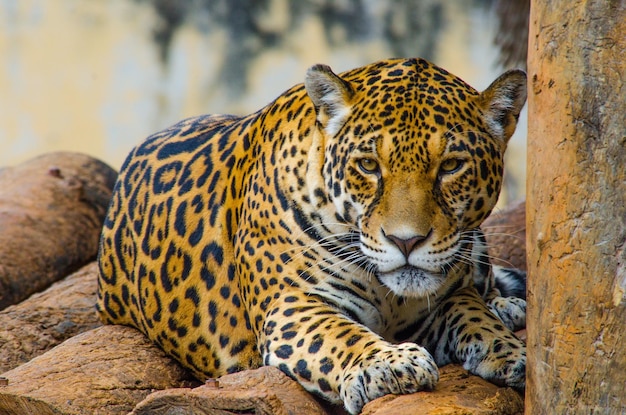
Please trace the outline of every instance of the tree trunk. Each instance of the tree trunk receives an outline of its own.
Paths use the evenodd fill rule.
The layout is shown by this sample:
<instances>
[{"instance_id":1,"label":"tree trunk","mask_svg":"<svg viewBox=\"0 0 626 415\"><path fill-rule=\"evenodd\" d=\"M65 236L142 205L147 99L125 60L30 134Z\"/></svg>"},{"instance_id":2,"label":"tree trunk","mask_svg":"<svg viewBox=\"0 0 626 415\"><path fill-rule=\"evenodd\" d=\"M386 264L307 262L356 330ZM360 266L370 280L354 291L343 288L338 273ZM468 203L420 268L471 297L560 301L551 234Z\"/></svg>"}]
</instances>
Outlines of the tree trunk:
<instances>
[{"instance_id":1,"label":"tree trunk","mask_svg":"<svg viewBox=\"0 0 626 415\"><path fill-rule=\"evenodd\" d=\"M529 116L527 201L528 283L528 358L526 414L626 414L626 89L624 85L626 81L626 0L535 0L531 6L529 48Z\"/></svg>"}]
</instances>

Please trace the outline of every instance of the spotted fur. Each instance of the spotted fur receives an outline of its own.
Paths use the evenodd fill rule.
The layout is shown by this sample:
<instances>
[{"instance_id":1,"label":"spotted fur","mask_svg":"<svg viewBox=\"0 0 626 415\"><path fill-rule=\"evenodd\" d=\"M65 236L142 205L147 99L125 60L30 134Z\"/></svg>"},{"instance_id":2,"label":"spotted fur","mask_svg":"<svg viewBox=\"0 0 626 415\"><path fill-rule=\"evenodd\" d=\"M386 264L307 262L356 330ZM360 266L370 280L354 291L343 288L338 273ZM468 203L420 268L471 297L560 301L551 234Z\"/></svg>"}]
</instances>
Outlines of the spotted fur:
<instances>
[{"instance_id":1,"label":"spotted fur","mask_svg":"<svg viewBox=\"0 0 626 415\"><path fill-rule=\"evenodd\" d=\"M104 322L134 326L201 379L265 365L275 365L309 390L333 402L342 402L350 413L358 413L366 402L388 393L403 394L434 387L438 379L437 366L455 361L492 382L524 388L525 346L510 330L524 324L525 301L518 298L503 298L495 283L502 270L490 268L480 225L495 205L502 181L502 156L525 100L526 77L522 71L508 71L481 93L437 66L418 58L382 61L338 75L322 64L311 67L303 85L294 86L261 110L245 117L210 115L187 119L148 138L134 149L122 167L103 231L99 255L98 311Z\"/></svg>"}]
</instances>

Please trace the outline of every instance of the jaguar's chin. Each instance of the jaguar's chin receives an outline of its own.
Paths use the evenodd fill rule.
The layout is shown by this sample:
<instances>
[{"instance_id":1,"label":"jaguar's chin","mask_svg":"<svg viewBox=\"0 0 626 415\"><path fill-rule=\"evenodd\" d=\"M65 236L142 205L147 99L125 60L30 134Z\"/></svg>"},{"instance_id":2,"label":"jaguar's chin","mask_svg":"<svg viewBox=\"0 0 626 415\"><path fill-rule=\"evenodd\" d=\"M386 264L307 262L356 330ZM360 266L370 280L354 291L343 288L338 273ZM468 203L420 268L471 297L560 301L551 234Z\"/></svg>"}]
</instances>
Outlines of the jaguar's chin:
<instances>
[{"instance_id":1,"label":"jaguar's chin","mask_svg":"<svg viewBox=\"0 0 626 415\"><path fill-rule=\"evenodd\" d=\"M431 272L414 266L407 265L391 271L378 274L378 279L393 292L397 295L408 297L424 297L436 293L443 285L446 278L444 274Z\"/></svg>"}]
</instances>

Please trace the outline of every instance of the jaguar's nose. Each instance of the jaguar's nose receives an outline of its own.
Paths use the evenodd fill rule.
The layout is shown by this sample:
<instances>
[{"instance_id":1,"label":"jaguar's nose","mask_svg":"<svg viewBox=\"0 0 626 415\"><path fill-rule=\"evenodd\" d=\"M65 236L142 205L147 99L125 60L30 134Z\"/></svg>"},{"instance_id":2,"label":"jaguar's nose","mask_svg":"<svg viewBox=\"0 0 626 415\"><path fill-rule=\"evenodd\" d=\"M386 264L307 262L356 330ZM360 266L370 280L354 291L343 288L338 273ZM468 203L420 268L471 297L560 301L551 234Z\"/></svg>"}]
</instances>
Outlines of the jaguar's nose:
<instances>
[{"instance_id":1,"label":"jaguar's nose","mask_svg":"<svg viewBox=\"0 0 626 415\"><path fill-rule=\"evenodd\" d=\"M403 238L393 235L384 235L396 245L407 259L412 251L418 246L424 242L430 235L431 231L426 235L415 235L411 237L407 238Z\"/></svg>"}]
</instances>

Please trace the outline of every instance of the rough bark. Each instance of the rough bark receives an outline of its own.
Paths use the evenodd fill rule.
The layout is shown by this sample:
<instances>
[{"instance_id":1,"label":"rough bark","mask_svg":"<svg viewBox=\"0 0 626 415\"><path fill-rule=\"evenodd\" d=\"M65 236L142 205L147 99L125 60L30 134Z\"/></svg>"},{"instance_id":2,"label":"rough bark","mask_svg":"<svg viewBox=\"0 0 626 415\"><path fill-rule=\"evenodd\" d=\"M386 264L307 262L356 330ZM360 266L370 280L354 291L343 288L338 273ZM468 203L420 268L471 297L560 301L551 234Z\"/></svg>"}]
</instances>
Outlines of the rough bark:
<instances>
[{"instance_id":1,"label":"rough bark","mask_svg":"<svg viewBox=\"0 0 626 415\"><path fill-rule=\"evenodd\" d=\"M512 204L503 210L498 212L492 213L481 226L486 236L490 256L493 264L508 267L526 270L526 226L525 201L521 201Z\"/></svg>"},{"instance_id":2,"label":"rough bark","mask_svg":"<svg viewBox=\"0 0 626 415\"><path fill-rule=\"evenodd\" d=\"M54 284L43 292L35 294L26 300L16 305L10 306L0 312L0 373L10 370L30 360L75 335L102 325L94 309L97 284L97 264L92 262L73 274Z\"/></svg>"},{"instance_id":3,"label":"rough bark","mask_svg":"<svg viewBox=\"0 0 626 415\"><path fill-rule=\"evenodd\" d=\"M0 309L16 303L41 290L95 258L100 232L117 173L102 162L82 154L61 152L46 154L14 167L0 168Z\"/></svg>"},{"instance_id":4,"label":"rough bark","mask_svg":"<svg viewBox=\"0 0 626 415\"><path fill-rule=\"evenodd\" d=\"M528 358L526 408L527 414L626 414L626 348L624 344L626 332L626 89L624 85L626 70L626 2L622 0L536 0L531 7L529 51L529 113L527 208L527 234L529 278L528 289Z\"/></svg>"},{"instance_id":5,"label":"rough bark","mask_svg":"<svg viewBox=\"0 0 626 415\"><path fill-rule=\"evenodd\" d=\"M8 381L8 386L0 386L0 413L8 415L36 414L47 415L53 414L58 415L106 415L127 414L138 403L154 390L197 385L184 369L158 349L140 332L132 328L121 326L103 326L76 336L21 366L2 374Z\"/></svg>"}]
</instances>

